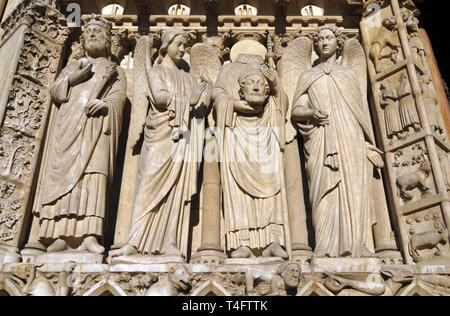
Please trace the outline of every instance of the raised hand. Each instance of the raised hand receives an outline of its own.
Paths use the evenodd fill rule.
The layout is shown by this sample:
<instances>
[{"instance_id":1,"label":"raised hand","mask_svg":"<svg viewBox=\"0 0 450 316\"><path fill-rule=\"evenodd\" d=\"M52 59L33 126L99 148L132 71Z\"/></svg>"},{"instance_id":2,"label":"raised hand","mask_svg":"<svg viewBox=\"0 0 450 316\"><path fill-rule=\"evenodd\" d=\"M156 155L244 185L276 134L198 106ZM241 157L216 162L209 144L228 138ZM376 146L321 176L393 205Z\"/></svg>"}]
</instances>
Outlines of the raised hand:
<instances>
[{"instance_id":1,"label":"raised hand","mask_svg":"<svg viewBox=\"0 0 450 316\"><path fill-rule=\"evenodd\" d=\"M69 84L71 87L75 86L88 79L88 78L91 73L92 68L93 64L88 60L85 58L81 58L77 63L77 70L74 71L69 77Z\"/></svg>"},{"instance_id":2,"label":"raised hand","mask_svg":"<svg viewBox=\"0 0 450 316\"><path fill-rule=\"evenodd\" d=\"M201 97L208 87L208 83L206 82L201 82L194 90L191 96L190 105L193 106L194 106L199 103Z\"/></svg>"},{"instance_id":3,"label":"raised hand","mask_svg":"<svg viewBox=\"0 0 450 316\"><path fill-rule=\"evenodd\" d=\"M261 71L262 73L266 78L271 86L274 85L275 87L276 83L276 74L275 70L271 69L270 69L267 67L261 67Z\"/></svg>"},{"instance_id":4,"label":"raised hand","mask_svg":"<svg viewBox=\"0 0 450 316\"><path fill-rule=\"evenodd\" d=\"M204 68L203 64L200 69L200 77L201 81L207 83L206 93L205 98L205 103L208 108L211 104L212 95L212 91L214 83L205 71Z\"/></svg>"},{"instance_id":5,"label":"raised hand","mask_svg":"<svg viewBox=\"0 0 450 316\"><path fill-rule=\"evenodd\" d=\"M109 111L109 108L107 103L101 100L97 99L90 101L85 107L85 112L87 116L94 116L98 114L101 115L107 115Z\"/></svg>"}]
</instances>

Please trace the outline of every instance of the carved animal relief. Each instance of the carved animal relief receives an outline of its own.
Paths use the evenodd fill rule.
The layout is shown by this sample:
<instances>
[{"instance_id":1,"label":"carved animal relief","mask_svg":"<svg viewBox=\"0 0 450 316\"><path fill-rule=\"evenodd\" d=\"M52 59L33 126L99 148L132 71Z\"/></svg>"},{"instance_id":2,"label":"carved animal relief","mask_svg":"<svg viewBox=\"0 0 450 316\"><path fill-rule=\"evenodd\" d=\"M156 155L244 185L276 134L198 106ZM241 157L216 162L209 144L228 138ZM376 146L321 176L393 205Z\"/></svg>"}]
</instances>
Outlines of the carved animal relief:
<instances>
[{"instance_id":1,"label":"carved animal relief","mask_svg":"<svg viewBox=\"0 0 450 316\"><path fill-rule=\"evenodd\" d=\"M406 220L408 227L408 231L410 235L409 246L409 252L416 263L424 263L438 260L445 263L449 258L448 231L445 226L442 218L440 208L437 207L432 209L409 216Z\"/></svg>"}]
</instances>

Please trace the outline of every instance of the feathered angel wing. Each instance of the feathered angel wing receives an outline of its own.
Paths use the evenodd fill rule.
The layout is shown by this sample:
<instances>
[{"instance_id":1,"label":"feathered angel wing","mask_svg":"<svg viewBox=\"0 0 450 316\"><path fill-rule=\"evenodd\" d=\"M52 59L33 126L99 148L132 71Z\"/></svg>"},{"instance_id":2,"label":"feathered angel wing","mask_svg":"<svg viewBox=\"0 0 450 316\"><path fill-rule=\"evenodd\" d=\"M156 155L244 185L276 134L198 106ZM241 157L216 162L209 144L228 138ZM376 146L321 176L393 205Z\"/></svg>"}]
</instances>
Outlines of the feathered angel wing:
<instances>
[{"instance_id":1,"label":"feathered angel wing","mask_svg":"<svg viewBox=\"0 0 450 316\"><path fill-rule=\"evenodd\" d=\"M277 70L281 80L282 86L289 99L289 106L286 119L287 119L286 140L289 144L296 136L297 132L290 122L293 103L293 100L297 86L300 74L312 67L312 54L313 46L312 42L308 37L302 36L290 42L286 48L284 53L279 61L277 65Z\"/></svg>"},{"instance_id":2,"label":"feathered angel wing","mask_svg":"<svg viewBox=\"0 0 450 316\"><path fill-rule=\"evenodd\" d=\"M131 115L131 122L129 134L129 144L135 149L140 142L142 135L149 107L148 95L150 90L148 82L151 78L148 78L148 73L152 66L152 61L151 56L152 52L153 40L147 36L142 36L137 42L134 53L134 61L133 104Z\"/></svg>"},{"instance_id":3,"label":"feathered angel wing","mask_svg":"<svg viewBox=\"0 0 450 316\"><path fill-rule=\"evenodd\" d=\"M215 49L210 45L202 43L197 43L191 48L190 53L190 73L199 81L203 75L208 76L211 80L214 85L222 67L220 59Z\"/></svg>"},{"instance_id":4,"label":"feathered angel wing","mask_svg":"<svg viewBox=\"0 0 450 316\"><path fill-rule=\"evenodd\" d=\"M201 79L202 81L210 81L212 86L215 84L221 70L222 64L216 50L210 45L202 43L197 43L191 48L190 55L190 73L195 77L199 83ZM209 113L208 118L208 123L210 127L215 126L212 113Z\"/></svg>"},{"instance_id":5,"label":"feathered angel wing","mask_svg":"<svg viewBox=\"0 0 450 316\"><path fill-rule=\"evenodd\" d=\"M366 56L364 50L359 41L353 38L346 41L343 51L342 56L342 65L348 67L352 69L357 73L361 92L363 97L363 104L367 122L371 122L367 91L368 84L367 73L367 63Z\"/></svg>"}]
</instances>

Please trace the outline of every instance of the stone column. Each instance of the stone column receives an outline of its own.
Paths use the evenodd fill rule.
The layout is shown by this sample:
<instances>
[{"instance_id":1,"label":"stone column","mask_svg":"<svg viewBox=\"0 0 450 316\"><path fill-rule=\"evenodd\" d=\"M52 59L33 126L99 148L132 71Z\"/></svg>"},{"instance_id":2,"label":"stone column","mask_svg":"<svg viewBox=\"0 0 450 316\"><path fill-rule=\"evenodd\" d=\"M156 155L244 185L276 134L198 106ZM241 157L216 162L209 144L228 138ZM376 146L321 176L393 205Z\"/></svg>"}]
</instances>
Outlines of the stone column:
<instances>
[{"instance_id":1,"label":"stone column","mask_svg":"<svg viewBox=\"0 0 450 316\"><path fill-rule=\"evenodd\" d=\"M307 224L306 210L303 192L303 185L301 165L297 138L285 146L285 175L287 199L289 212L289 221L291 241L291 250L292 248L291 260L299 261L303 263L309 261L312 256L312 250L309 246Z\"/></svg>"},{"instance_id":2,"label":"stone column","mask_svg":"<svg viewBox=\"0 0 450 316\"><path fill-rule=\"evenodd\" d=\"M204 164L203 165L202 219L201 232L201 246L197 249L197 253L190 259L194 263L216 265L221 264L226 257L224 250L221 246L220 224L221 216L221 195L220 176L219 163L217 157L217 144L215 136L211 133L211 129L208 129L206 137Z\"/></svg>"},{"instance_id":3,"label":"stone column","mask_svg":"<svg viewBox=\"0 0 450 316\"><path fill-rule=\"evenodd\" d=\"M19 246L26 240L37 177L42 144L51 106L48 90L60 69L66 40L69 34L64 17L61 13L41 2L23 1L14 9L1 25L0 36L0 60L8 61L7 67L0 75L0 157L0 263L20 261Z\"/></svg>"}]
</instances>

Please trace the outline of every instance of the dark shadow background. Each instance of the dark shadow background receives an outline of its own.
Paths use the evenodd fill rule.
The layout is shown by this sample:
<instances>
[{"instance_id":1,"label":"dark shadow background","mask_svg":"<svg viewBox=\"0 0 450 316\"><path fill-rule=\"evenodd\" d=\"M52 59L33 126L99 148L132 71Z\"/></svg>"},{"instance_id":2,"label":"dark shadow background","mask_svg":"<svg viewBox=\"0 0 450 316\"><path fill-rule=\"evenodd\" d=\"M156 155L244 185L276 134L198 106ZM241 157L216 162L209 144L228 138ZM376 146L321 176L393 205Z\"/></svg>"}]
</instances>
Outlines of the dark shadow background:
<instances>
[{"instance_id":1,"label":"dark shadow background","mask_svg":"<svg viewBox=\"0 0 450 316\"><path fill-rule=\"evenodd\" d=\"M449 41L448 25L450 24L449 11L445 9L450 7L450 0L414 0L418 8L421 12L421 15L419 16L420 26L426 30L430 39L441 74L443 79L448 85L450 81L450 63L448 51Z\"/></svg>"}]
</instances>

